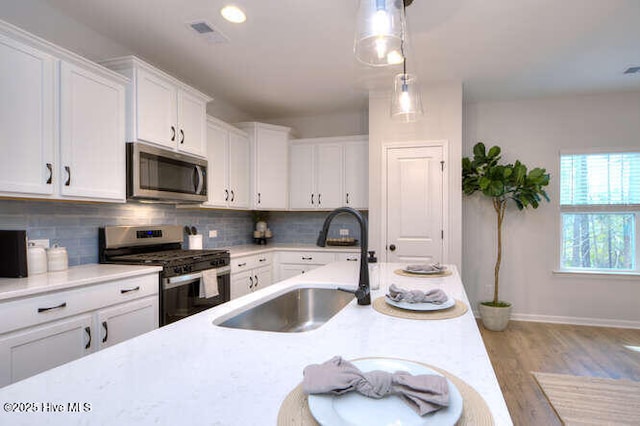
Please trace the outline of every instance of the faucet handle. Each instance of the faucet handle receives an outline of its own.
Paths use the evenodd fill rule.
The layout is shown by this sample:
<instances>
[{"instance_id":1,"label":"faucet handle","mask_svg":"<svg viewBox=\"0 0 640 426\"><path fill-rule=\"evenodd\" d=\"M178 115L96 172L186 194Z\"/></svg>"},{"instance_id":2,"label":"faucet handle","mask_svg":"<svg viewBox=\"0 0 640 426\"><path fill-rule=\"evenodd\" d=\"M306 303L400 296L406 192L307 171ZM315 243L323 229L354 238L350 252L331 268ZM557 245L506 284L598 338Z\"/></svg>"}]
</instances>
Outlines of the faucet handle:
<instances>
[{"instance_id":1,"label":"faucet handle","mask_svg":"<svg viewBox=\"0 0 640 426\"><path fill-rule=\"evenodd\" d=\"M375 251L368 251L368 255L369 254L367 259L368 263L375 263L377 262L377 258L375 256Z\"/></svg>"}]
</instances>

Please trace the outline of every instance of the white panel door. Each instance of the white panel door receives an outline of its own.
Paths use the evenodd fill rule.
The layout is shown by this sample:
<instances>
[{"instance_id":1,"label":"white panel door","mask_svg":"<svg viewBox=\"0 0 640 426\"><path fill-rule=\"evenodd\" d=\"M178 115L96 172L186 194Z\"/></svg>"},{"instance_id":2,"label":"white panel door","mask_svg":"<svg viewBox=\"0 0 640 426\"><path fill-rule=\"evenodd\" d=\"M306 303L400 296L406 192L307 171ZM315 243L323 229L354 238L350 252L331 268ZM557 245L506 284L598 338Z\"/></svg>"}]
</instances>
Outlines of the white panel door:
<instances>
[{"instance_id":1,"label":"white panel door","mask_svg":"<svg viewBox=\"0 0 640 426\"><path fill-rule=\"evenodd\" d=\"M439 146L407 148L388 148L387 153L386 211L387 251L387 262L441 262L443 258L443 174L442 170L443 148Z\"/></svg>"},{"instance_id":2,"label":"white panel door","mask_svg":"<svg viewBox=\"0 0 640 426\"><path fill-rule=\"evenodd\" d=\"M207 172L208 176L207 181L208 201L204 204L219 207L227 207L230 196L229 194L228 169L228 131L211 123L207 124L207 154L208 168Z\"/></svg>"},{"instance_id":3,"label":"white panel door","mask_svg":"<svg viewBox=\"0 0 640 426\"><path fill-rule=\"evenodd\" d=\"M253 289L254 281L252 270L241 272L234 274L232 274L230 278L230 299L234 299L250 293Z\"/></svg>"},{"instance_id":4,"label":"white panel door","mask_svg":"<svg viewBox=\"0 0 640 426\"><path fill-rule=\"evenodd\" d=\"M317 197L314 191L314 164L313 145L292 145L289 150L290 156L290 207L293 209L307 209L316 208L317 202Z\"/></svg>"},{"instance_id":5,"label":"white panel door","mask_svg":"<svg viewBox=\"0 0 640 426\"><path fill-rule=\"evenodd\" d=\"M125 179L124 86L104 78L82 68L63 62L61 66L61 106L60 119L61 125L60 192L64 195L120 201L125 201Z\"/></svg>"},{"instance_id":6,"label":"white panel door","mask_svg":"<svg viewBox=\"0 0 640 426\"><path fill-rule=\"evenodd\" d=\"M158 144L174 150L177 145L178 129L176 128L177 122L177 89L173 83L157 75L139 68L136 72L136 89L137 115L136 119L137 127L137 139Z\"/></svg>"},{"instance_id":7,"label":"white panel door","mask_svg":"<svg viewBox=\"0 0 640 426\"><path fill-rule=\"evenodd\" d=\"M23 379L82 357L93 351L97 344L95 336L91 328L92 317L88 314L75 316L68 319L51 322L41 326L28 328L22 331L11 333L0 338L0 387Z\"/></svg>"},{"instance_id":8,"label":"white panel door","mask_svg":"<svg viewBox=\"0 0 640 426\"><path fill-rule=\"evenodd\" d=\"M114 345L158 328L159 318L158 296L156 295L121 304L98 311L97 316L96 335L97 343L101 349Z\"/></svg>"},{"instance_id":9,"label":"white panel door","mask_svg":"<svg viewBox=\"0 0 640 426\"><path fill-rule=\"evenodd\" d=\"M272 284L272 265L267 265L259 268L255 268L253 271L254 277L254 286L253 290L256 291L269 286Z\"/></svg>"},{"instance_id":10,"label":"white panel door","mask_svg":"<svg viewBox=\"0 0 640 426\"><path fill-rule=\"evenodd\" d=\"M228 150L229 180L229 206L236 208L249 208L250 204L250 182L251 177L250 156L250 145L249 138L245 135L229 132Z\"/></svg>"},{"instance_id":11,"label":"white panel door","mask_svg":"<svg viewBox=\"0 0 640 426\"><path fill-rule=\"evenodd\" d=\"M343 205L359 209L364 209L368 208L368 142L362 142L346 143L344 151L345 161L344 198Z\"/></svg>"},{"instance_id":12,"label":"white panel door","mask_svg":"<svg viewBox=\"0 0 640 426\"><path fill-rule=\"evenodd\" d=\"M343 205L343 189L342 185L343 179L343 146L340 144L334 144L320 143L316 145L316 167L315 171L317 199L317 207L323 209L333 209Z\"/></svg>"},{"instance_id":13,"label":"white panel door","mask_svg":"<svg viewBox=\"0 0 640 426\"><path fill-rule=\"evenodd\" d=\"M202 156L205 155L206 127L206 103L200 97L183 90L178 90L178 125L177 146L180 151Z\"/></svg>"},{"instance_id":14,"label":"white panel door","mask_svg":"<svg viewBox=\"0 0 640 426\"><path fill-rule=\"evenodd\" d=\"M34 194L52 194L54 185L58 178L54 170L55 118L55 58L4 37L0 36L0 113L0 126L2 133L0 140L0 192L6 192Z\"/></svg>"}]
</instances>

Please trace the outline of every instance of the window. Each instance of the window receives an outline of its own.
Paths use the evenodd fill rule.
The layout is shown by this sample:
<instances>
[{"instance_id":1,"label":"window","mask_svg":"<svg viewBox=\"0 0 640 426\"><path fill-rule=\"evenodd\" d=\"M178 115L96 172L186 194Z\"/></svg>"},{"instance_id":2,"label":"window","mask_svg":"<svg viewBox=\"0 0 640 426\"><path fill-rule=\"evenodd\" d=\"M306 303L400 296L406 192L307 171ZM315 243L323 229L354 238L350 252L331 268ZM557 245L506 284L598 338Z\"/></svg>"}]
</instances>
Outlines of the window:
<instances>
[{"instance_id":1,"label":"window","mask_svg":"<svg viewBox=\"0 0 640 426\"><path fill-rule=\"evenodd\" d=\"M640 152L617 152L613 153L581 154L562 154L560 164L561 253L560 265L562 269L594 271L623 272L640 272L640 239L638 229L640 222Z\"/></svg>"}]
</instances>

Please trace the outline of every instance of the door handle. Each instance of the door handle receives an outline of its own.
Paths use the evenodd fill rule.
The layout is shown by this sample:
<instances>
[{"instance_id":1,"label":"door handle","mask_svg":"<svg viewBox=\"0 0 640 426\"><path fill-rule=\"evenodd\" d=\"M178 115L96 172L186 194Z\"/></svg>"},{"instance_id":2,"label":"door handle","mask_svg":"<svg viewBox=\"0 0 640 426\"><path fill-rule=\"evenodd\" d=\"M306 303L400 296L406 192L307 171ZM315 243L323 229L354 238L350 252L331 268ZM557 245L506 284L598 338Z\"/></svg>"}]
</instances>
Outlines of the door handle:
<instances>
[{"instance_id":1,"label":"door handle","mask_svg":"<svg viewBox=\"0 0 640 426\"><path fill-rule=\"evenodd\" d=\"M311 197L311 204L314 205L314 195L312 192Z\"/></svg>"},{"instance_id":2,"label":"door handle","mask_svg":"<svg viewBox=\"0 0 640 426\"><path fill-rule=\"evenodd\" d=\"M225 201L228 201L229 199L229 191L226 189L224 190L225 194Z\"/></svg>"},{"instance_id":3,"label":"door handle","mask_svg":"<svg viewBox=\"0 0 640 426\"><path fill-rule=\"evenodd\" d=\"M389 250L393 252L394 251L396 250L396 245L392 244L389 246Z\"/></svg>"},{"instance_id":4,"label":"door handle","mask_svg":"<svg viewBox=\"0 0 640 426\"><path fill-rule=\"evenodd\" d=\"M185 140L185 134L183 130L184 129L180 129L181 138L180 143L183 144Z\"/></svg>"},{"instance_id":5,"label":"door handle","mask_svg":"<svg viewBox=\"0 0 640 426\"><path fill-rule=\"evenodd\" d=\"M138 287L127 289L121 289L120 292L121 294L125 294L131 292L138 291L140 290L140 286L136 286Z\"/></svg>"},{"instance_id":6,"label":"door handle","mask_svg":"<svg viewBox=\"0 0 640 426\"><path fill-rule=\"evenodd\" d=\"M318 205L321 205L321 193L319 193L318 196Z\"/></svg>"},{"instance_id":7,"label":"door handle","mask_svg":"<svg viewBox=\"0 0 640 426\"><path fill-rule=\"evenodd\" d=\"M255 286L253 287L257 287L259 283L258 276L256 275L254 275L255 281Z\"/></svg>"},{"instance_id":8,"label":"door handle","mask_svg":"<svg viewBox=\"0 0 640 426\"><path fill-rule=\"evenodd\" d=\"M231 200L229 201L234 202L235 198L235 194L233 190L230 191L231 195Z\"/></svg>"},{"instance_id":9,"label":"door handle","mask_svg":"<svg viewBox=\"0 0 640 426\"><path fill-rule=\"evenodd\" d=\"M171 141L175 141L176 134L176 130L174 126L171 126L172 135L171 137Z\"/></svg>"},{"instance_id":10,"label":"door handle","mask_svg":"<svg viewBox=\"0 0 640 426\"><path fill-rule=\"evenodd\" d=\"M67 174L67 179L65 183L65 186L70 186L71 180L71 175L70 168L69 166L65 166L64 168Z\"/></svg>"},{"instance_id":11,"label":"door handle","mask_svg":"<svg viewBox=\"0 0 640 426\"><path fill-rule=\"evenodd\" d=\"M249 289L253 289L254 285L253 281L253 277L250 276L249 278L250 282Z\"/></svg>"},{"instance_id":12,"label":"door handle","mask_svg":"<svg viewBox=\"0 0 640 426\"><path fill-rule=\"evenodd\" d=\"M346 193L346 204L349 204L350 202L349 197L349 193Z\"/></svg>"},{"instance_id":13,"label":"door handle","mask_svg":"<svg viewBox=\"0 0 640 426\"><path fill-rule=\"evenodd\" d=\"M85 332L87 333L88 337L88 341L86 345L85 344L85 349L89 349L91 345L92 339L91 332L91 328L89 327L85 327Z\"/></svg>"},{"instance_id":14,"label":"door handle","mask_svg":"<svg viewBox=\"0 0 640 426\"><path fill-rule=\"evenodd\" d=\"M108 328L107 321L104 321L103 320L102 325L105 331L105 334L102 340L102 343L104 343L107 341L108 337Z\"/></svg>"},{"instance_id":15,"label":"door handle","mask_svg":"<svg viewBox=\"0 0 640 426\"><path fill-rule=\"evenodd\" d=\"M260 204L261 202L261 194L260 192L257 194L258 196L257 204Z\"/></svg>"},{"instance_id":16,"label":"door handle","mask_svg":"<svg viewBox=\"0 0 640 426\"><path fill-rule=\"evenodd\" d=\"M56 306L44 308L38 308L38 313L46 312L48 311L60 309L64 308L67 306L66 302L64 302Z\"/></svg>"}]
</instances>

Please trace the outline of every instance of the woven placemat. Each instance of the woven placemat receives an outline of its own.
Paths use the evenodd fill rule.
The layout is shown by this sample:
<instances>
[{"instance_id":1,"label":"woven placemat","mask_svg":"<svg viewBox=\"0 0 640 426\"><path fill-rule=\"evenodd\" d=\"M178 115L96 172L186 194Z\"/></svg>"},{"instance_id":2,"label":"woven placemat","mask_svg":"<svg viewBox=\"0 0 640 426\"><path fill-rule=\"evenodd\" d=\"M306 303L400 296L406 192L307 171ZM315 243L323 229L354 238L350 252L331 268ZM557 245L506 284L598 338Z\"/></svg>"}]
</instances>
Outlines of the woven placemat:
<instances>
[{"instance_id":1,"label":"woven placemat","mask_svg":"<svg viewBox=\"0 0 640 426\"><path fill-rule=\"evenodd\" d=\"M431 278L444 277L452 275L452 272L448 270L443 271L443 272L432 274L420 274L407 272L401 269L396 269L398 270L394 270L394 273L401 276L416 278Z\"/></svg>"},{"instance_id":2,"label":"woven placemat","mask_svg":"<svg viewBox=\"0 0 640 426\"><path fill-rule=\"evenodd\" d=\"M640 382L622 379L610 379L547 373L533 372L535 378L560 419L566 425L640 425L640 412L637 408L640 404Z\"/></svg>"},{"instance_id":3,"label":"woven placemat","mask_svg":"<svg viewBox=\"0 0 640 426\"><path fill-rule=\"evenodd\" d=\"M461 393L463 400L463 410L460 420L455 424L458 426L488 426L494 424L493 418L488 406L480 394L473 388L465 382L457 377L446 371L427 364L415 362L440 373L450 380L457 388ZM302 383L291 391L285 398L281 405L278 415L277 426L318 426L308 406L307 396L302 390Z\"/></svg>"},{"instance_id":4,"label":"woven placemat","mask_svg":"<svg viewBox=\"0 0 640 426\"><path fill-rule=\"evenodd\" d=\"M385 301L385 297L383 296L375 299L372 305L375 310L386 315L406 319L429 320L436 320L456 318L465 314L469 307L463 302L457 299L455 305L450 308L436 311L412 311L399 308L390 305Z\"/></svg>"}]
</instances>

